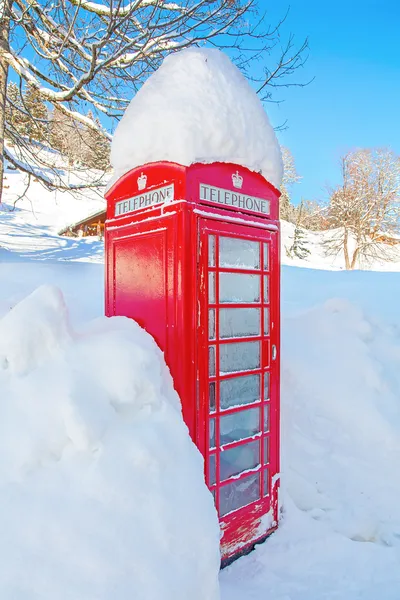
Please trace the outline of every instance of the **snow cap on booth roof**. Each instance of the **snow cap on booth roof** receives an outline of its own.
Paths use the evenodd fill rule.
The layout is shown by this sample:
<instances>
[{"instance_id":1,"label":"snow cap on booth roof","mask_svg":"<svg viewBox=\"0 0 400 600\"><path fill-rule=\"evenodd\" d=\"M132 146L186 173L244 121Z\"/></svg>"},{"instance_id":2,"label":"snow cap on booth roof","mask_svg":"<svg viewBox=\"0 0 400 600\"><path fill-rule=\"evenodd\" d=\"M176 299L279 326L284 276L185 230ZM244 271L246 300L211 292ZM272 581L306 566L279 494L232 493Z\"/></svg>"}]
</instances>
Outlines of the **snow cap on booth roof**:
<instances>
[{"instance_id":1,"label":"snow cap on booth roof","mask_svg":"<svg viewBox=\"0 0 400 600\"><path fill-rule=\"evenodd\" d=\"M215 49L192 48L168 55L161 66L146 82L132 100L118 126L112 142L111 159L114 170L113 183L128 171L140 165L163 160L189 165L196 162L210 163L215 161L237 163L259 172L276 187L280 187L282 175L282 161L280 147L267 115L258 97L245 78L225 54Z\"/></svg>"}]
</instances>

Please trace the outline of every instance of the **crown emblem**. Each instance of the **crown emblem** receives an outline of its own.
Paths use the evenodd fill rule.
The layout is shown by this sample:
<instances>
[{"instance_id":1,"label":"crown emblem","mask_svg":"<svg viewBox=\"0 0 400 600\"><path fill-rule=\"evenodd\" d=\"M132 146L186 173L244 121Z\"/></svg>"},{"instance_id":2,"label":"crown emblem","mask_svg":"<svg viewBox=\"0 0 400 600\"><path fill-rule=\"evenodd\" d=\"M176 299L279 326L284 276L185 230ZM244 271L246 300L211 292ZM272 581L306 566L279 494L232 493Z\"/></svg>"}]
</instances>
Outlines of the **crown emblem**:
<instances>
[{"instance_id":1,"label":"crown emblem","mask_svg":"<svg viewBox=\"0 0 400 600\"><path fill-rule=\"evenodd\" d=\"M140 176L137 179L138 189L139 191L145 189L147 184L147 176L143 174L143 171Z\"/></svg>"},{"instance_id":2,"label":"crown emblem","mask_svg":"<svg viewBox=\"0 0 400 600\"><path fill-rule=\"evenodd\" d=\"M232 182L234 187L240 189L242 188L243 182L243 178L236 170L236 173L232 174Z\"/></svg>"}]
</instances>

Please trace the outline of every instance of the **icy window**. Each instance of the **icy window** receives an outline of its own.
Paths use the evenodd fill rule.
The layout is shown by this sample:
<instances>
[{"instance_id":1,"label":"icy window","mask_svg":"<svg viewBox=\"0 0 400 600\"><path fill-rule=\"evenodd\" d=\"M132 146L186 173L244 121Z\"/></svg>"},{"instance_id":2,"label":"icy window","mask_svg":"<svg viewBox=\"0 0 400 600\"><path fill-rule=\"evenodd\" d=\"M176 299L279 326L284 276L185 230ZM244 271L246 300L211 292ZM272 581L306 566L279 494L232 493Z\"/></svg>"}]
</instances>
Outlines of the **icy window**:
<instances>
[{"instance_id":1,"label":"icy window","mask_svg":"<svg viewBox=\"0 0 400 600\"><path fill-rule=\"evenodd\" d=\"M269 303L269 276L267 275L265 275L263 279L264 279L264 303Z\"/></svg>"},{"instance_id":2,"label":"icy window","mask_svg":"<svg viewBox=\"0 0 400 600\"><path fill-rule=\"evenodd\" d=\"M270 397L270 376L269 372L266 372L264 375L264 400L268 400Z\"/></svg>"},{"instance_id":3,"label":"icy window","mask_svg":"<svg viewBox=\"0 0 400 600\"><path fill-rule=\"evenodd\" d=\"M236 510L260 499L260 473L255 474L230 483L221 487L219 493L220 505L220 515L222 516L234 510Z\"/></svg>"},{"instance_id":4,"label":"icy window","mask_svg":"<svg viewBox=\"0 0 400 600\"><path fill-rule=\"evenodd\" d=\"M215 386L216 386L215 382L213 382L209 384L209 408L210 412L215 412L216 408L215 391Z\"/></svg>"},{"instance_id":5,"label":"icy window","mask_svg":"<svg viewBox=\"0 0 400 600\"><path fill-rule=\"evenodd\" d=\"M260 334L260 309L256 308L224 308L219 310L219 330L221 338L243 337L256 336Z\"/></svg>"},{"instance_id":6,"label":"icy window","mask_svg":"<svg viewBox=\"0 0 400 600\"><path fill-rule=\"evenodd\" d=\"M264 432L269 432L269 415L270 409L269 404L266 404L264 407L264 427L263 425Z\"/></svg>"},{"instance_id":7,"label":"icy window","mask_svg":"<svg viewBox=\"0 0 400 600\"><path fill-rule=\"evenodd\" d=\"M216 482L216 458L215 454L211 454L209 457L209 485L211 486L215 484Z\"/></svg>"},{"instance_id":8,"label":"icy window","mask_svg":"<svg viewBox=\"0 0 400 600\"><path fill-rule=\"evenodd\" d=\"M210 448L214 448L216 447L215 438L215 420L213 417L209 422L209 446Z\"/></svg>"},{"instance_id":9,"label":"icy window","mask_svg":"<svg viewBox=\"0 0 400 600\"><path fill-rule=\"evenodd\" d=\"M216 371L215 358L215 346L210 346L209 349L209 376L215 376Z\"/></svg>"},{"instance_id":10,"label":"icy window","mask_svg":"<svg viewBox=\"0 0 400 600\"><path fill-rule=\"evenodd\" d=\"M268 496L269 494L269 473L268 469L265 469L263 473L264 480L263 485L263 496Z\"/></svg>"},{"instance_id":11,"label":"icy window","mask_svg":"<svg viewBox=\"0 0 400 600\"><path fill-rule=\"evenodd\" d=\"M220 417L220 445L224 445L233 442L241 440L256 435L260 430L260 408L251 408L249 409L245 409L229 415L224 415Z\"/></svg>"},{"instance_id":12,"label":"icy window","mask_svg":"<svg viewBox=\"0 0 400 600\"><path fill-rule=\"evenodd\" d=\"M208 265L212 267L216 266L215 265L215 236L213 235L209 235L208 238Z\"/></svg>"},{"instance_id":13,"label":"icy window","mask_svg":"<svg viewBox=\"0 0 400 600\"><path fill-rule=\"evenodd\" d=\"M220 349L220 368L221 374L226 373L244 371L260 368L260 342L256 341L257 342L241 342L225 344L221 344Z\"/></svg>"},{"instance_id":14,"label":"icy window","mask_svg":"<svg viewBox=\"0 0 400 600\"><path fill-rule=\"evenodd\" d=\"M215 339L215 309L209 309L209 339L211 340Z\"/></svg>"},{"instance_id":15,"label":"icy window","mask_svg":"<svg viewBox=\"0 0 400 600\"><path fill-rule=\"evenodd\" d=\"M249 469L256 468L260 463L260 444L259 439L224 451L220 453L220 480L222 481Z\"/></svg>"},{"instance_id":16,"label":"icy window","mask_svg":"<svg viewBox=\"0 0 400 600\"><path fill-rule=\"evenodd\" d=\"M269 462L269 437L264 437L263 441L264 449L264 464L268 464Z\"/></svg>"},{"instance_id":17,"label":"icy window","mask_svg":"<svg viewBox=\"0 0 400 600\"><path fill-rule=\"evenodd\" d=\"M268 308L264 308L264 335L268 336L270 332L269 321L269 310Z\"/></svg>"},{"instance_id":18,"label":"icy window","mask_svg":"<svg viewBox=\"0 0 400 600\"><path fill-rule=\"evenodd\" d=\"M208 277L208 300L210 304L214 304L215 302L215 273L213 272L209 272Z\"/></svg>"},{"instance_id":19,"label":"icy window","mask_svg":"<svg viewBox=\"0 0 400 600\"><path fill-rule=\"evenodd\" d=\"M263 264L264 270L268 270L269 268L269 244L265 243L264 244L264 250L263 248L264 256L264 266Z\"/></svg>"},{"instance_id":20,"label":"icy window","mask_svg":"<svg viewBox=\"0 0 400 600\"><path fill-rule=\"evenodd\" d=\"M239 405L252 403L258 401L260 398L260 375L250 375L246 376L242 376L220 381L220 404L221 410L228 409Z\"/></svg>"},{"instance_id":21,"label":"icy window","mask_svg":"<svg viewBox=\"0 0 400 600\"><path fill-rule=\"evenodd\" d=\"M221 303L252 303L260 301L260 277L257 275L234 273L219 273L219 299Z\"/></svg>"},{"instance_id":22,"label":"icy window","mask_svg":"<svg viewBox=\"0 0 400 600\"><path fill-rule=\"evenodd\" d=\"M221 236L219 239L219 265L224 268L228 267L252 269L260 269L260 246L259 242L235 238L225 237Z\"/></svg>"}]
</instances>

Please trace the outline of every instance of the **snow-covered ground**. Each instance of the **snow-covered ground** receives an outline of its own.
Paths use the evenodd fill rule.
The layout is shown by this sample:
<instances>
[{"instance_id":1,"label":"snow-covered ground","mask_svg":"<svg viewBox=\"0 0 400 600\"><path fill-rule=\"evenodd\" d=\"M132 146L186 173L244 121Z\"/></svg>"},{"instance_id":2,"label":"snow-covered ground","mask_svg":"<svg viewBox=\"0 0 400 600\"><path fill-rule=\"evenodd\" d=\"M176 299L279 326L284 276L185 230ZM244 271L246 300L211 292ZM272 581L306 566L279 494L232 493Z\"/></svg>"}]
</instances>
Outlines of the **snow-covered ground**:
<instances>
[{"instance_id":1,"label":"snow-covered ground","mask_svg":"<svg viewBox=\"0 0 400 600\"><path fill-rule=\"evenodd\" d=\"M0 596L6 600L118 599L132 598L131 585L138 585L137 572L153 584L150 595L135 595L142 600L214 598L212 587L215 565L213 531L212 513L206 516L207 529L191 513L185 500L157 471L142 469L151 452L161 461L156 439L142 436L133 449L126 437L118 438L122 417L136 408L126 406L112 424L107 423L112 384L105 376L107 368L122 369L126 352L137 352L137 377L141 376L142 388L133 395L139 404L150 388L142 360L153 354L148 342L133 325L88 322L103 315L102 242L62 238L55 233L63 226L99 209L98 201L55 197L36 187L31 190L32 211L29 201L19 202L14 212L8 212L22 176L8 172L7 179L16 183L6 190L6 202L0 215L0 314L0 420L0 470ZM280 528L268 541L220 573L221 600L398 600L400 596L400 314L400 261L376 266L370 271L344 272L342 258L333 261L322 253L321 234L307 234L311 256L305 261L287 259L285 251L294 227L283 223L282 314L282 495L284 508ZM172 454L180 442L191 453L176 416L170 384L160 374L151 389L165 410L176 435L163 438ZM137 490L145 484L169 494L176 506L172 513L164 504L145 506L149 497L136 499ZM45 353L35 354L35 335L39 335L43 314L48 316ZM61 289L70 316L66 317L58 291L46 287L19 305L18 313L9 310L43 283ZM97 462L99 430L108 435L103 458ZM123 473L132 468L141 485L130 487ZM153 511L157 514L157 527L142 530ZM184 540L181 529L172 533L178 517L187 528ZM187 500L204 491L193 476L193 493ZM138 432L134 416L124 432ZM117 405L124 397L124 390L117 389L114 400ZM196 542L196 556L190 555L190 535ZM146 552L154 552L152 565L143 561ZM201 497L202 510L209 511L207 498ZM174 587L174 577L181 577L182 587ZM98 402L96 420L90 401ZM111 484L116 493L103 497ZM139 449L144 463L134 461ZM67 460L60 468L60 451ZM171 588L156 585L169 580ZM72 530L79 521L83 530ZM159 435L167 435L160 423ZM142 544L148 534L149 547ZM167 474L176 478L173 468Z\"/></svg>"}]
</instances>

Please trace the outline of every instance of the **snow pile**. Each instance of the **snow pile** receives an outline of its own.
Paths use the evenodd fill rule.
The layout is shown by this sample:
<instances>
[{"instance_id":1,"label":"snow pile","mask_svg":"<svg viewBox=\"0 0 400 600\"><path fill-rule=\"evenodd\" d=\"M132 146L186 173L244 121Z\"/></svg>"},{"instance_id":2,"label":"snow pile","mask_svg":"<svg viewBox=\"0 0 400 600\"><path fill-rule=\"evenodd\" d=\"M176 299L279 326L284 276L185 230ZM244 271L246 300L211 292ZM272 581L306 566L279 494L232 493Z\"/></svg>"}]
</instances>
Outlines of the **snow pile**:
<instances>
[{"instance_id":1,"label":"snow pile","mask_svg":"<svg viewBox=\"0 0 400 600\"><path fill-rule=\"evenodd\" d=\"M333 298L320 305L285 321L283 344L284 361L283 370L283 464L286 469L285 487L297 507L316 520L329 523L330 528L351 540L375 542L389 546L400 544L400 505L392 499L400 497L400 481L396 474L400 463L400 330L366 314L359 306L347 300Z\"/></svg>"},{"instance_id":2,"label":"snow pile","mask_svg":"<svg viewBox=\"0 0 400 600\"><path fill-rule=\"evenodd\" d=\"M192 48L168 55L161 67L150 77L132 100L117 128L112 142L111 161L115 171L113 182L138 165L163 160L189 165L195 162L234 162L259 172L276 187L280 186L282 174L282 162L279 144L262 105L255 92L240 72L223 53L215 49Z\"/></svg>"},{"instance_id":3,"label":"snow pile","mask_svg":"<svg viewBox=\"0 0 400 600\"><path fill-rule=\"evenodd\" d=\"M180 404L160 352L151 338L134 322L125 318L97 319L78 332L71 331L62 294L56 288L44 285L7 313L0 322L0 597L12 600L78 600L127 600L133 598L144 600L218 600L219 529L212 498L204 483L202 459L191 441L181 416Z\"/></svg>"}]
</instances>

